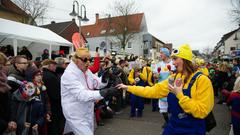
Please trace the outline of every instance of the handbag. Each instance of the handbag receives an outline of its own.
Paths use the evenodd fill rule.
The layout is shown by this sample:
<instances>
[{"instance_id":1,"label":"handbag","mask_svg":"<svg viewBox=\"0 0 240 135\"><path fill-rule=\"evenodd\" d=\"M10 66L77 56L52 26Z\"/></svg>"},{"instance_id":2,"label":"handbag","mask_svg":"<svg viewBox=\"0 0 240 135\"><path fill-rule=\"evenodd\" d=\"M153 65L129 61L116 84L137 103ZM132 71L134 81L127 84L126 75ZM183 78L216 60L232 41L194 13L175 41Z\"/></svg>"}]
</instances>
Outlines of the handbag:
<instances>
[{"instance_id":1,"label":"handbag","mask_svg":"<svg viewBox=\"0 0 240 135\"><path fill-rule=\"evenodd\" d=\"M217 124L214 116L212 110L207 116L205 119L206 131L209 132L215 127L216 127Z\"/></svg>"}]
</instances>

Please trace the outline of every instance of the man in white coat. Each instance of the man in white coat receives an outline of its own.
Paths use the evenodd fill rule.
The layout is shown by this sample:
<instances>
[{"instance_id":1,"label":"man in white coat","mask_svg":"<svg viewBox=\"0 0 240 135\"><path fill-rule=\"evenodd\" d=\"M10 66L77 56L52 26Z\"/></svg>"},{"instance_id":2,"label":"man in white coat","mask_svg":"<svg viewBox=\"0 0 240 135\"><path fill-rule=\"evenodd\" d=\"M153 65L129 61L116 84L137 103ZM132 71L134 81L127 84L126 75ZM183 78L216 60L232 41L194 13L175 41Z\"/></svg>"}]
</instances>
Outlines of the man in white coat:
<instances>
[{"instance_id":1,"label":"man in white coat","mask_svg":"<svg viewBox=\"0 0 240 135\"><path fill-rule=\"evenodd\" d=\"M118 90L111 89L95 90L103 87L107 85L106 77L102 76L102 79L93 74L88 68L90 64L90 54L88 50L84 48L79 48L76 52L72 58L72 60L66 69L64 73L61 78L61 101L64 115L66 119L66 123L64 133L72 132L76 135L93 135L94 131L94 102L103 98L109 95L113 95Z\"/></svg>"}]
</instances>

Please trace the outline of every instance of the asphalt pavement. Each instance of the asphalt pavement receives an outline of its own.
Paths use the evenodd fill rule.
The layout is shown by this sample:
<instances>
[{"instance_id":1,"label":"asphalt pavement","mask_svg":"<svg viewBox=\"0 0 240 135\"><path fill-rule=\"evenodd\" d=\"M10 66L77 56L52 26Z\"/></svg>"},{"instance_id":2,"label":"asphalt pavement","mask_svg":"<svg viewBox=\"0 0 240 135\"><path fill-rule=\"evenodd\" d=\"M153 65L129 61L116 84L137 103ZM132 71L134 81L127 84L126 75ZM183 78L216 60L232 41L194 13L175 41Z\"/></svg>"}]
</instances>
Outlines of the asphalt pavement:
<instances>
[{"instance_id":1,"label":"asphalt pavement","mask_svg":"<svg viewBox=\"0 0 240 135\"><path fill-rule=\"evenodd\" d=\"M110 119L105 119L104 121L105 125L103 126L98 126L95 131L95 135L161 135L163 130L162 126L164 122L163 116L158 112L152 112L151 109L151 105L149 104L145 104L144 110L143 117L139 118L130 118L129 116L130 108L129 106L124 109L122 113L118 115L114 115L114 118ZM209 133L206 134L208 135L227 135L229 134L230 126L230 112L227 106L225 105L221 105L215 104L213 112L215 117L217 121L217 127L216 127Z\"/></svg>"}]
</instances>

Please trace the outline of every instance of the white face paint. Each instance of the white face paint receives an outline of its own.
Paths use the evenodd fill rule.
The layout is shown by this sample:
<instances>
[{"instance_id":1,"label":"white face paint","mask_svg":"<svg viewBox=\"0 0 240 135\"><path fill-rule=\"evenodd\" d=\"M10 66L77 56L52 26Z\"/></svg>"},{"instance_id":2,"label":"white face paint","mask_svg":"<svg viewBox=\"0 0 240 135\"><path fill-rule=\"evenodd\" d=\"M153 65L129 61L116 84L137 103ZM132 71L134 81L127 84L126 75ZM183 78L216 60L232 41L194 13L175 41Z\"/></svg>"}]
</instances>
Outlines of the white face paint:
<instances>
[{"instance_id":1,"label":"white face paint","mask_svg":"<svg viewBox=\"0 0 240 135\"><path fill-rule=\"evenodd\" d=\"M35 87L33 83L31 82L27 82L29 83L25 84L24 92L30 97L35 93Z\"/></svg>"}]
</instances>

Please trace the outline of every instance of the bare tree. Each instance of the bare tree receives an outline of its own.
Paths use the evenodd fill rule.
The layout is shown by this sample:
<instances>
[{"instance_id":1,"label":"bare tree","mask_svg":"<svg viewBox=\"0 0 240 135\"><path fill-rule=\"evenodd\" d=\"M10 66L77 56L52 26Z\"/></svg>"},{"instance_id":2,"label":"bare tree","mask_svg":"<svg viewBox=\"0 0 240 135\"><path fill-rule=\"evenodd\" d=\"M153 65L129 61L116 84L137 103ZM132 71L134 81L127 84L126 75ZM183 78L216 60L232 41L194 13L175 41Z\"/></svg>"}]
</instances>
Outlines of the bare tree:
<instances>
[{"instance_id":1,"label":"bare tree","mask_svg":"<svg viewBox=\"0 0 240 135\"><path fill-rule=\"evenodd\" d=\"M46 14L47 10L49 7L49 0L14 0L15 3L24 11L31 16L29 20L28 24L35 25L36 23L36 19L41 18Z\"/></svg>"},{"instance_id":2,"label":"bare tree","mask_svg":"<svg viewBox=\"0 0 240 135\"><path fill-rule=\"evenodd\" d=\"M131 15L137 12L137 7L134 1L129 1L125 2L121 1L115 1L112 7L112 15L118 17L114 17L114 20L112 20L113 18L108 17L109 23L109 29L110 31L114 29L114 32L112 32L116 37L121 44L121 47L124 51L125 53L125 48L127 44L134 36L134 31L133 29L134 21L135 20L131 19Z\"/></svg>"},{"instance_id":3,"label":"bare tree","mask_svg":"<svg viewBox=\"0 0 240 135\"><path fill-rule=\"evenodd\" d=\"M213 50L214 49L208 46L205 47L205 49L204 47L202 51L203 53L207 58L208 59L210 59L212 55Z\"/></svg>"},{"instance_id":4,"label":"bare tree","mask_svg":"<svg viewBox=\"0 0 240 135\"><path fill-rule=\"evenodd\" d=\"M238 23L239 25L240 23L240 0L233 0L231 1L232 3L233 9L231 10L231 14L233 18L233 21Z\"/></svg>"}]
</instances>

